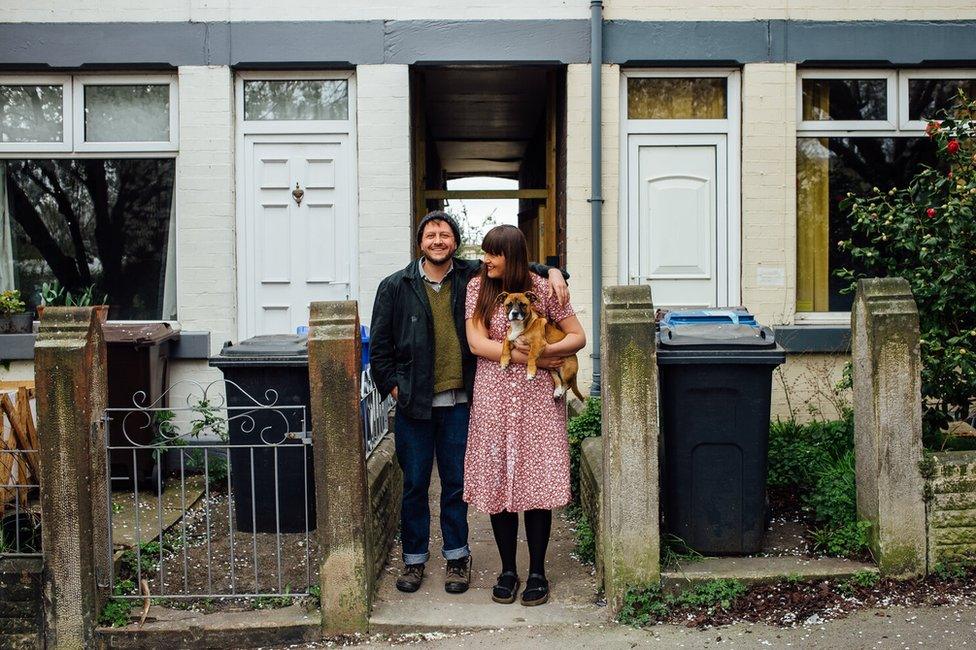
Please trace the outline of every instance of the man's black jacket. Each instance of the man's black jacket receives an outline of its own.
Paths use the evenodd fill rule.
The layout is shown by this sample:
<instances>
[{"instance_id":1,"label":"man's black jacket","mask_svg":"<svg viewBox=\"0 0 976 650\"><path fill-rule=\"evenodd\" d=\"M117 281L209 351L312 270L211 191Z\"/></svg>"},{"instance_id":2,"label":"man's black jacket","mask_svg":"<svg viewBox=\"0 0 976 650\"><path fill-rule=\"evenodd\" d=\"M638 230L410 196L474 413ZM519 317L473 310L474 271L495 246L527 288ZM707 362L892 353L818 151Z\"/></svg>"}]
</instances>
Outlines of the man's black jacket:
<instances>
[{"instance_id":1,"label":"man's black jacket","mask_svg":"<svg viewBox=\"0 0 976 650\"><path fill-rule=\"evenodd\" d=\"M382 395L388 395L394 387L398 387L398 409L407 416L417 419L429 419L431 415L434 379L434 341L433 318L418 260L413 260L403 269L385 278L379 285L372 313L370 335L370 368L372 377ZM461 350L464 383L469 399L472 395L476 363L467 342L464 316L467 286L470 279L480 271L481 261L455 258L450 278L451 306ZM532 271L543 276L549 271L547 266L532 264Z\"/></svg>"}]
</instances>

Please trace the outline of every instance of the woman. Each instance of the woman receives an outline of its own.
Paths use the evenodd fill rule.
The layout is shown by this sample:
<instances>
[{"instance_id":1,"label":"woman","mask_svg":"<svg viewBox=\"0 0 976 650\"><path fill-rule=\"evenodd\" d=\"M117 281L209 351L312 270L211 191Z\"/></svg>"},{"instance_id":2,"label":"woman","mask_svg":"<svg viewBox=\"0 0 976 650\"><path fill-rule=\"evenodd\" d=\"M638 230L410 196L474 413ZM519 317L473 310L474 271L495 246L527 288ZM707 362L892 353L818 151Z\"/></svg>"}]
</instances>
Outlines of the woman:
<instances>
[{"instance_id":1,"label":"woman","mask_svg":"<svg viewBox=\"0 0 976 650\"><path fill-rule=\"evenodd\" d=\"M563 341L545 346L537 363L540 369L560 367L563 358L585 347L585 333L569 304L560 306L547 281L529 273L526 242L521 230L506 224L489 230L483 241L484 263L480 275L469 282L466 305L466 332L471 351L478 357L465 462L464 500L489 515L503 566L491 596L494 601L505 604L514 602L521 584L516 565L518 512L524 512L530 564L521 604L529 606L548 602L549 585L545 575L545 556L550 534L552 509L566 505L570 498L569 469L565 402L553 398L554 383L549 373L541 369L533 381L526 378L527 345L517 342L507 369L500 368L502 342L509 328L499 297L500 293L533 291L540 299L533 308L567 333Z\"/></svg>"}]
</instances>

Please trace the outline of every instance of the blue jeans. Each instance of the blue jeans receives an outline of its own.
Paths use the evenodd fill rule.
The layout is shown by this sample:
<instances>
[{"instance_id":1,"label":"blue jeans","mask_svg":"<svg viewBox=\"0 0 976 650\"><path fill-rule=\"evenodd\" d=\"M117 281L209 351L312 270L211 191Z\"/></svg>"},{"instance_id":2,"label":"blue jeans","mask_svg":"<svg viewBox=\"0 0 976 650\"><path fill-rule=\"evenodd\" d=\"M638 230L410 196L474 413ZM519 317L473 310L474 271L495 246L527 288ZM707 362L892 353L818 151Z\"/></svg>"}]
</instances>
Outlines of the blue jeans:
<instances>
[{"instance_id":1,"label":"blue jeans","mask_svg":"<svg viewBox=\"0 0 976 650\"><path fill-rule=\"evenodd\" d=\"M401 538L404 564L425 563L429 558L430 522L429 497L428 493L434 458L436 457L441 487L440 508L440 520L443 539L443 556L448 560L464 558L470 554L468 542L467 505L463 500L463 471L469 419L469 403L445 407L435 407L429 420L413 419L396 411L395 442L398 461L403 473L403 492L401 514Z\"/></svg>"}]
</instances>

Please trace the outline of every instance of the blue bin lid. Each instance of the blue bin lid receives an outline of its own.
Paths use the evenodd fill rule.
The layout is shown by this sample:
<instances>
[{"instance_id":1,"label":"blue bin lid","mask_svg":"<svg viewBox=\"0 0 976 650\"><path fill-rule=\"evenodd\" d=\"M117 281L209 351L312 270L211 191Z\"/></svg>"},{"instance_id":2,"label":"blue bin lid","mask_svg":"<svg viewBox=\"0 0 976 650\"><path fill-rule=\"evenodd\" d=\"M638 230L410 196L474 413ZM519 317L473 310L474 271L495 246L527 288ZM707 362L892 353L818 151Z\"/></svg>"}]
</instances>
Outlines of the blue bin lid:
<instances>
[{"instance_id":1,"label":"blue bin lid","mask_svg":"<svg viewBox=\"0 0 976 650\"><path fill-rule=\"evenodd\" d=\"M663 348L697 348L720 349L747 348L775 348L775 334L770 328L760 325L752 314L742 307L733 308L686 310L672 311L665 315L660 324L659 341Z\"/></svg>"}]
</instances>

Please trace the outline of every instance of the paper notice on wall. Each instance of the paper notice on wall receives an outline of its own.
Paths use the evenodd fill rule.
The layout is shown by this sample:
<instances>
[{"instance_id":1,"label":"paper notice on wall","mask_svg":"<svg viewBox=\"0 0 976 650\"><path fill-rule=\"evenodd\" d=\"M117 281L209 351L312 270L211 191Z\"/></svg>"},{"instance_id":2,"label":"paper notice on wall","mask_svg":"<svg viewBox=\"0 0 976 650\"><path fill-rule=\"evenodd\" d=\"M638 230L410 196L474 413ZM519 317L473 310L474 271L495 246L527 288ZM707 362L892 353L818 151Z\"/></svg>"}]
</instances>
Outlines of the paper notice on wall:
<instances>
[{"instance_id":1,"label":"paper notice on wall","mask_svg":"<svg viewBox=\"0 0 976 650\"><path fill-rule=\"evenodd\" d=\"M760 287L783 287L786 283L786 273L784 267L770 266L759 266L757 269L756 284Z\"/></svg>"}]
</instances>

